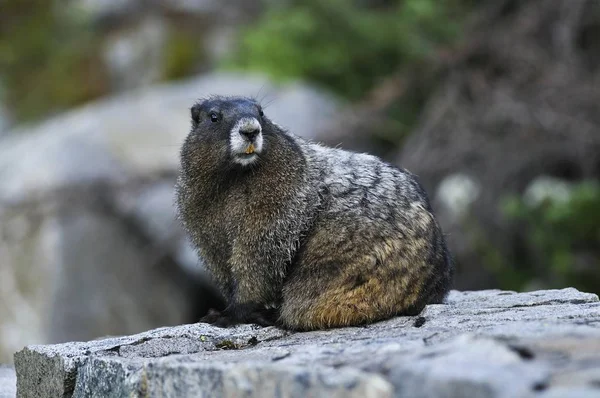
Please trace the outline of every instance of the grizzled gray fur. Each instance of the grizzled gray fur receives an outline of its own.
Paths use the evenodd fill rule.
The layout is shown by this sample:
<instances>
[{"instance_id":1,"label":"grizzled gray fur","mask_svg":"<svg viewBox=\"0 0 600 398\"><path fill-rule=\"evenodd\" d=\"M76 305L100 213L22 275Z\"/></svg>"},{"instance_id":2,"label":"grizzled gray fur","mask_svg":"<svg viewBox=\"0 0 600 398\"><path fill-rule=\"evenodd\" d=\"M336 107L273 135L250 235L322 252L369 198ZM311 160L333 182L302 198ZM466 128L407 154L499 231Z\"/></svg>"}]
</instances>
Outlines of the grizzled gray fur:
<instances>
[{"instance_id":1,"label":"grizzled gray fur","mask_svg":"<svg viewBox=\"0 0 600 398\"><path fill-rule=\"evenodd\" d=\"M277 324L294 330L309 330L363 324L403 314L417 314L426 304L442 302L451 285L453 266L441 230L433 214L426 195L414 175L384 162L374 156L325 147L293 135L269 120L258 103L252 99L239 97L210 97L192 106L192 128L181 150L181 172L177 186L178 215L205 263L229 304L223 312L212 311L202 320L223 326L239 323Z\"/></svg>"}]
</instances>

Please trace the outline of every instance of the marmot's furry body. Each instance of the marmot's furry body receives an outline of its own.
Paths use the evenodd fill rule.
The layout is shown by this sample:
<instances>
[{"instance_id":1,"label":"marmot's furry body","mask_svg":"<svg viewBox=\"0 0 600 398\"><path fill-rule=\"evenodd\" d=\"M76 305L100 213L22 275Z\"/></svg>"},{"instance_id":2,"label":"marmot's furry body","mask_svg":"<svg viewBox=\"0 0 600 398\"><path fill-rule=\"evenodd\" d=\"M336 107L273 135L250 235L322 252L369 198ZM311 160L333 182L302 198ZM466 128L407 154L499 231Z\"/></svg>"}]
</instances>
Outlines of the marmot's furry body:
<instances>
[{"instance_id":1,"label":"marmot's furry body","mask_svg":"<svg viewBox=\"0 0 600 398\"><path fill-rule=\"evenodd\" d=\"M181 150L182 166L177 189L179 215L195 246L229 303L222 313L212 312L203 320L220 325L240 323L278 324L291 329L306 330L363 324L404 314L417 314L427 303L440 303L450 289L453 267L443 236L423 190L414 175L386 163L374 156L325 147L305 140L286 131L269 120L254 100L235 97L211 97L192 107L192 129Z\"/></svg>"}]
</instances>

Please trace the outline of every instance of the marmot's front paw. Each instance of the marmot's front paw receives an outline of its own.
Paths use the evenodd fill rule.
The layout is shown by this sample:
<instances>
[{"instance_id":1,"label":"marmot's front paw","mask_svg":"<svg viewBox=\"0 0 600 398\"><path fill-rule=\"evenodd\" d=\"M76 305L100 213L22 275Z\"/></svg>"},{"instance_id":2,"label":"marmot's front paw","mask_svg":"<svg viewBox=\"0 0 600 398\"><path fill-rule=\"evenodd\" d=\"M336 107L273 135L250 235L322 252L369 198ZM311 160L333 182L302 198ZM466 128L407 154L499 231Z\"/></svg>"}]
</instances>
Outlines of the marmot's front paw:
<instances>
[{"instance_id":1,"label":"marmot's front paw","mask_svg":"<svg viewBox=\"0 0 600 398\"><path fill-rule=\"evenodd\" d=\"M274 326L278 317L276 310L263 310L259 311L255 311L247 315L244 323L249 323L256 324L263 327Z\"/></svg>"},{"instance_id":2,"label":"marmot's front paw","mask_svg":"<svg viewBox=\"0 0 600 398\"><path fill-rule=\"evenodd\" d=\"M241 323L250 324L254 324L265 327L275 325L279 315L278 309L268 309L264 307L264 305L252 303L246 303L244 304L239 304L234 307L225 309L225 311L235 315L235 318Z\"/></svg>"},{"instance_id":3,"label":"marmot's front paw","mask_svg":"<svg viewBox=\"0 0 600 398\"><path fill-rule=\"evenodd\" d=\"M218 327L228 327L240 322L233 322L230 316L216 310L210 309L206 315L200 319L200 322L205 323L211 324Z\"/></svg>"}]
</instances>

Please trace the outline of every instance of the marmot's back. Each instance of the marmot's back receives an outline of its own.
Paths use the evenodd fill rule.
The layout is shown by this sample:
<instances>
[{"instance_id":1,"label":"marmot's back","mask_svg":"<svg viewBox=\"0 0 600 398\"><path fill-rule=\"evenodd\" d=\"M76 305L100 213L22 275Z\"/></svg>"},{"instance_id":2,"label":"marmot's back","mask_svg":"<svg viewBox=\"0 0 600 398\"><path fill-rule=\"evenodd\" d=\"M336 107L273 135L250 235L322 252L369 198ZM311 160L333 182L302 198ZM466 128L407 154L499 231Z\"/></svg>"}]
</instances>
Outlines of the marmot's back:
<instances>
[{"instance_id":1,"label":"marmot's back","mask_svg":"<svg viewBox=\"0 0 600 398\"><path fill-rule=\"evenodd\" d=\"M250 322L266 325L276 323L289 328L303 330L360 324L388 318L398 314L416 314L428 303L441 301L451 286L452 266L442 234L429 205L426 195L413 175L383 162L374 156L353 153L310 143L283 130L268 119L255 101L244 98L213 97L192 107L192 130L182 150L182 171L177 189L179 214L187 230L228 302L228 308L221 313L213 312L203 320L221 325Z\"/></svg>"},{"instance_id":2,"label":"marmot's back","mask_svg":"<svg viewBox=\"0 0 600 398\"><path fill-rule=\"evenodd\" d=\"M281 318L286 327L303 330L360 324L383 319L399 314L417 314L428 303L440 302L449 290L453 272L452 264L442 234L429 205L427 197L415 176L381 161L377 157L309 144L309 166L318 170L325 194L322 207L310 232L301 246L284 288Z\"/></svg>"}]
</instances>

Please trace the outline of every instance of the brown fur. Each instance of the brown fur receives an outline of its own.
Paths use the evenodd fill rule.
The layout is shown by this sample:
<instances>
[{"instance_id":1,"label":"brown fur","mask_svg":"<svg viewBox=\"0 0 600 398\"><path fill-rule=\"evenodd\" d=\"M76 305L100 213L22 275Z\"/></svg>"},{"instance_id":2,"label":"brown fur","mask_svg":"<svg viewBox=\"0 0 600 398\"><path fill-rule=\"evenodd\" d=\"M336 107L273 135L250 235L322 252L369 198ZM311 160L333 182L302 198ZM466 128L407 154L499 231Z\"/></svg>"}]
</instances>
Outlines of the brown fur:
<instances>
[{"instance_id":1,"label":"brown fur","mask_svg":"<svg viewBox=\"0 0 600 398\"><path fill-rule=\"evenodd\" d=\"M308 330L364 324L403 314L417 314L427 303L440 303L451 286L453 267L443 236L430 207L425 193L414 176L372 156L323 147L303 140L283 130L261 115L259 104L244 98L214 98L197 104L193 110L193 128L182 150L182 171L177 188L179 214L192 240L228 301L228 306L223 313L212 313L203 320L223 326L243 322L252 322L266 325L275 323L290 329ZM240 118L259 120L264 147L255 162L243 166L236 164L230 151L236 124ZM216 109L223 117L213 123L205 116Z\"/></svg>"}]
</instances>

